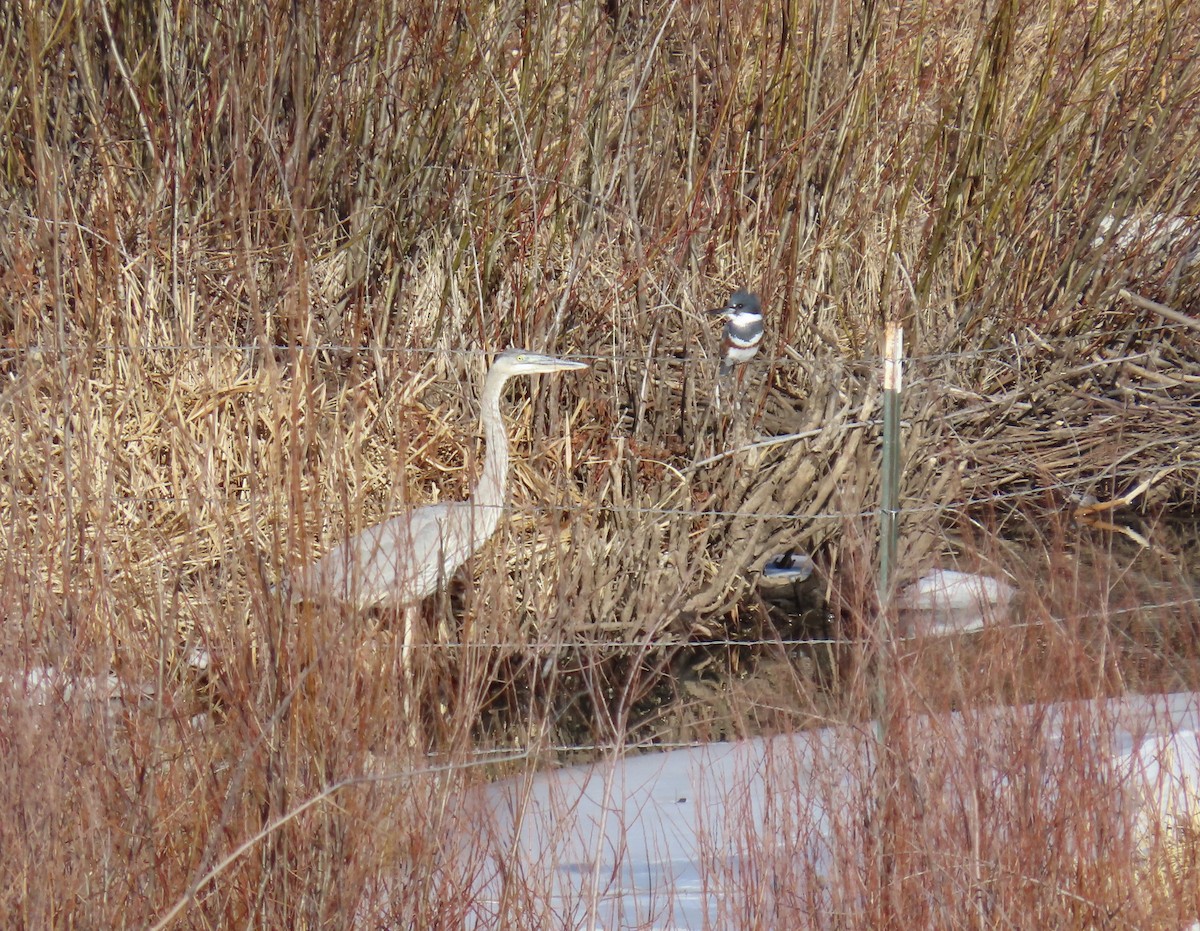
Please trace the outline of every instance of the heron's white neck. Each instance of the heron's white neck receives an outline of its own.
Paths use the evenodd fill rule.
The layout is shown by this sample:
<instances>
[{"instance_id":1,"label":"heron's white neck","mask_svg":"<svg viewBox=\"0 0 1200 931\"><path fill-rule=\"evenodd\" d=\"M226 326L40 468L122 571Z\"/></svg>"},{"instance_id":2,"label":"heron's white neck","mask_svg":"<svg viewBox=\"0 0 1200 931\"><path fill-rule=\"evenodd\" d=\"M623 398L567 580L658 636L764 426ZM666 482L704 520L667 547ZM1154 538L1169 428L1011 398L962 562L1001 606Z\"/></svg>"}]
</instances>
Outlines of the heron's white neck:
<instances>
[{"instance_id":1,"label":"heron's white neck","mask_svg":"<svg viewBox=\"0 0 1200 931\"><path fill-rule=\"evenodd\" d=\"M509 466L509 453L508 440L500 408L500 403L509 375L491 370L486 378L481 397L481 417L486 445L481 473L474 492L473 501L485 509L486 517L497 519L506 500L506 485Z\"/></svg>"}]
</instances>

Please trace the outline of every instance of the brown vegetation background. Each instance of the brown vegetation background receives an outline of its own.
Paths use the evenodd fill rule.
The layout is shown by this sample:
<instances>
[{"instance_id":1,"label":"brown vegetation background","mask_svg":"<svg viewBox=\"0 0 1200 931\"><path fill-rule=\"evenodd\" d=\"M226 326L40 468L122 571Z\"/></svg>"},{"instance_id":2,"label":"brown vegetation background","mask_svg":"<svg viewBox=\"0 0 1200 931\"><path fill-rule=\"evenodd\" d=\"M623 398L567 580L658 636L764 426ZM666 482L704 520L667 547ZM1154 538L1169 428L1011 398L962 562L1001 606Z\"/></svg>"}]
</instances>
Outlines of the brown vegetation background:
<instances>
[{"instance_id":1,"label":"brown vegetation background","mask_svg":"<svg viewBox=\"0 0 1200 931\"><path fill-rule=\"evenodd\" d=\"M1119 295L1122 289L1197 317L1200 8L1193 3L624 3L59 3L24 2L0 10L0 471L0 675L3 679L0 923L14 927L147 925L193 889L178 926L344 927L349 915L389 914L396 927L455 921L427 881L443 812L482 748L551 763L609 745L745 735L864 714L874 611L882 324L897 317L907 333L901 574L949 564L1007 578L1022 591L1024 632L970 646L973 675L946 674L943 656L919 656L901 682L927 707L1196 686L1199 332ZM513 386L506 405L515 446L511 519L449 593L428 607L415 680L401 675L401 618L285 606L271 588L294 567L400 506L467 495L480 457L473 396L491 353L512 345L588 359L592 369ZM701 314L742 284L761 292L769 319L766 350L715 402L716 332ZM763 560L792 546L813 554L821 571L791 609L758 593ZM1149 487L1097 529L1072 520L1079 502L1118 497L1145 481ZM328 785L366 774L373 778L272 827ZM1025 890L1016 914L1044 916L1070 897ZM54 667L48 688L30 687L30 672Z\"/></svg>"}]
</instances>

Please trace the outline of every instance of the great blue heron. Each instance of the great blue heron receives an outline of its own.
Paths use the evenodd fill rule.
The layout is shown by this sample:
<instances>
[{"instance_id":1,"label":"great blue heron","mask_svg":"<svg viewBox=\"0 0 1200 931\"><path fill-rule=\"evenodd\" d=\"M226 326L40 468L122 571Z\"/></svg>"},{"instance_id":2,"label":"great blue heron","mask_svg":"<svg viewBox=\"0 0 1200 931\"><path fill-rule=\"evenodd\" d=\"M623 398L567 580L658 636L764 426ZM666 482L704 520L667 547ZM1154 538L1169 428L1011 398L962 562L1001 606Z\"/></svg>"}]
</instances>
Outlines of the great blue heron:
<instances>
[{"instance_id":1,"label":"great blue heron","mask_svg":"<svg viewBox=\"0 0 1200 931\"><path fill-rule=\"evenodd\" d=\"M587 364L512 348L497 356L487 375L481 397L481 419L486 445L482 470L472 495L464 501L431 505L412 509L367 529L335 547L317 561L301 570L292 580L291 595L293 601L327 597L364 609L379 604L409 607L434 592L493 534L505 503L509 456L508 441L499 406L505 385L511 377L585 368Z\"/></svg>"}]
</instances>

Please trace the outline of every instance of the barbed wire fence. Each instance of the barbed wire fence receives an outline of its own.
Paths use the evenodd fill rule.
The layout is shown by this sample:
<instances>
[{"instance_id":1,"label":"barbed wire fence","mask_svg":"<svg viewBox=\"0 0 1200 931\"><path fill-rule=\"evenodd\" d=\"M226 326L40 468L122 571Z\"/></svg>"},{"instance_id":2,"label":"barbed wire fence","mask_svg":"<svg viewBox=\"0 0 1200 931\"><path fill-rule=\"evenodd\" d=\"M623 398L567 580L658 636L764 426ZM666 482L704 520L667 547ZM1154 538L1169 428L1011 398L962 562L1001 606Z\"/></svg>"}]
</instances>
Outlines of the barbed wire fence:
<instances>
[{"instance_id":1,"label":"barbed wire fence","mask_svg":"<svg viewBox=\"0 0 1200 931\"><path fill-rule=\"evenodd\" d=\"M486 365L493 353L483 349L462 349L358 346L331 344L214 343L100 344L59 347L0 347L0 366L7 366L8 384L0 395L0 404L18 404L22 384L37 367L73 354L239 354L251 368L258 353L367 354L376 358L417 359L440 357ZM1103 356L1100 345L1090 333L1056 337L1033 334L1024 342L1015 336L1011 344L976 349L920 354L905 360L907 391L952 390L969 397L977 390L935 370L941 365L971 361L985 362L1011 371L1019 383L1039 353L1051 348L1092 351L1088 363L1098 369L1143 361L1155 357L1155 349L1141 351L1128 347L1115 356ZM549 505L525 503L518 510L531 514L582 514L598 510L650 518L815 522L868 521L880 516L878 507L854 509L827 508L812 512L657 506L561 502ZM897 507L901 515L933 515L1020 501L1044 502L1048 495L1066 500L1081 492L1080 479L1033 481L1026 488L970 495L952 503L903 503ZM759 637L713 636L689 638L686 645L705 648L800 648L854 646L854 637ZM559 639L432 642L421 645L431 651L527 650L543 655L580 646L578 635ZM109 490L97 493L101 500L124 509L150 506L188 508L199 503L229 505L243 499L245 491L226 497L188 495L123 495ZM602 369L611 366L671 367L696 364L696 360L677 355L585 354L574 356ZM1194 610L1200 600L1193 595L1148 602L1134 607L1115 606L1079 612L1074 618L1105 620L1141 611ZM688 469L699 469L752 449L805 441L806 434L760 437L691 463ZM1200 469L1195 445L1174 449L1169 464L1184 471ZM598 639L590 646L602 650L645 649L646 640L618 638ZM10 487L4 494L10 509L39 504L42 496ZM881 355L845 360L846 365L870 377L882 369ZM1009 619L1005 629L1027 629L1068 622L1066 618L1043 617L1030 621ZM773 369L807 364L784 351L762 364ZM1181 322L1171 321L1141 330L1140 338L1187 328ZM881 418L843 423L845 431L880 431ZM599 750L595 745L562 745L561 749L582 752ZM666 637L660 646L678 646L683 642ZM544 752L546 747L529 748L528 753ZM868 637L862 643L879 643Z\"/></svg>"},{"instance_id":2,"label":"barbed wire fence","mask_svg":"<svg viewBox=\"0 0 1200 931\"><path fill-rule=\"evenodd\" d=\"M106 344L102 343L59 346L0 346L0 365L8 364L8 386L0 396L0 403L19 404L20 389L36 373L36 364L57 361L61 356L117 353L129 355L233 353L243 355L265 352L316 354L357 354L375 357L452 358L472 360L485 367L494 353L490 349L468 348L388 347L328 343L310 344L193 342L189 343ZM936 364L969 360L991 361L1018 374L1038 350L1068 346L1083 347L1098 344L1095 336L1087 333L1053 337L1030 333L1030 338L1021 344L1015 336L1010 344L975 349L925 353L905 358L905 391L952 390L968 398L978 390L943 375L924 374ZM809 521L859 519L877 515L877 509L806 512L705 508L628 506L605 504L598 507L616 513L636 513L665 517L721 517L753 521L791 519ZM963 509L1059 493L1068 495L1078 490L1080 480L1032 482L1027 488L970 496L949 506ZM681 355L608 354L568 354L569 358L608 365L675 366L695 365L698 360ZM685 465L693 471L750 451L808 440L809 433L761 436ZM240 496L152 495L109 494L103 498L110 503L128 505L179 505L203 502L213 504L234 501ZM1154 356L1154 349L1127 351L1113 357L1090 358L1089 364L1096 369L1132 363ZM1200 467L1195 443L1175 451L1170 463L1183 471ZM884 357L867 355L844 361L848 367L866 373L879 373ZM592 507L563 502L550 506L524 505L522 509L534 513L544 510L566 513L589 511ZM881 430L882 417L842 423L841 431ZM782 352L766 363L772 370L811 364ZM1154 333L1187 330L1182 324L1170 322L1140 329L1139 337L1148 340ZM945 511L946 504L916 504L909 502L901 506L906 515ZM10 487L5 493L10 502L35 501L39 497Z\"/></svg>"}]
</instances>

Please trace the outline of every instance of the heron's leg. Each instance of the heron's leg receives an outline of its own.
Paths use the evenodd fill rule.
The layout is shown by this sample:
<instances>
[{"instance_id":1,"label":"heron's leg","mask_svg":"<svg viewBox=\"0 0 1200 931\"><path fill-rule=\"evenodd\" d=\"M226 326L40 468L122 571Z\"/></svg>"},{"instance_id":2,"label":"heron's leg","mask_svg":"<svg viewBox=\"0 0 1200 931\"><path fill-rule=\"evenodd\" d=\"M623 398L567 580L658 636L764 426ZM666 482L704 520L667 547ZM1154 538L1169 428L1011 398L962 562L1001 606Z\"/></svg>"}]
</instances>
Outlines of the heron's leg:
<instances>
[{"instance_id":1,"label":"heron's leg","mask_svg":"<svg viewBox=\"0 0 1200 931\"><path fill-rule=\"evenodd\" d=\"M420 605L410 605L403 608L403 618L404 628L401 658L402 671L407 680L411 680L413 672L412 665L412 654L416 641L416 633L420 620Z\"/></svg>"},{"instance_id":2,"label":"heron's leg","mask_svg":"<svg viewBox=\"0 0 1200 931\"><path fill-rule=\"evenodd\" d=\"M409 747L414 749L419 746L420 732L420 716L419 685L413 672L413 653L416 642L421 608L420 603L403 607L402 612L404 629L400 656L401 676L403 683L403 702L402 707L406 730L406 741Z\"/></svg>"}]
</instances>

